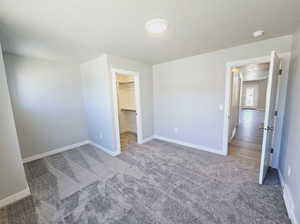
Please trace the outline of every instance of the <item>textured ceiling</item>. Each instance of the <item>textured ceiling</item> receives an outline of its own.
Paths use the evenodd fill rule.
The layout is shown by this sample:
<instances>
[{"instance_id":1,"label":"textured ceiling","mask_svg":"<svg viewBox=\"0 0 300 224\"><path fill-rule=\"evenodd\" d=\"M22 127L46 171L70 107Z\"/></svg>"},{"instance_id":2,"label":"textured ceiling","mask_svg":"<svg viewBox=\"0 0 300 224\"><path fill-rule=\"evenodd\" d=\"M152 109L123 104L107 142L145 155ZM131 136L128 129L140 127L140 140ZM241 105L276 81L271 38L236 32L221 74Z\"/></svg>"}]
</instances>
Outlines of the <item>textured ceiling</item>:
<instances>
[{"instance_id":1,"label":"textured ceiling","mask_svg":"<svg viewBox=\"0 0 300 224\"><path fill-rule=\"evenodd\" d=\"M153 64L225 48L256 41L251 35L253 31L260 29L265 30L266 35L258 40L285 35L293 33L296 27L300 22L300 0L177 0L84 0L1 0L0 9L0 34L5 51L30 56L54 59L68 59L83 61L93 58L105 52L110 54L122 56ZM169 28L167 32L159 37L153 37L145 32L144 25L146 21L154 18L163 18L169 21Z\"/></svg>"}]
</instances>

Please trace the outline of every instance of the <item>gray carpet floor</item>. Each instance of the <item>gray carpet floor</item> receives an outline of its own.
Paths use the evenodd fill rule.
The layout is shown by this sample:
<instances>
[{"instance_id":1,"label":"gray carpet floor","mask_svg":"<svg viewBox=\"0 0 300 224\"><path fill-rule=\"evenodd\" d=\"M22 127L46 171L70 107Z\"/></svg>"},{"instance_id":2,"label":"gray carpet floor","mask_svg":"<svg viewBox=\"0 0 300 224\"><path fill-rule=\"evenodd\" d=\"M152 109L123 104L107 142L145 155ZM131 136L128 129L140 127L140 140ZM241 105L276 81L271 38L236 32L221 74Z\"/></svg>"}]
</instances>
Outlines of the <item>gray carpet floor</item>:
<instances>
[{"instance_id":1,"label":"gray carpet floor","mask_svg":"<svg viewBox=\"0 0 300 224\"><path fill-rule=\"evenodd\" d=\"M257 185L258 173L251 162L244 161L231 157L225 157L156 140L153 140L143 145L130 145L119 157L110 157L100 150L88 145L32 162L25 164L26 173L31 191L32 196L1 210L0 215L1 224L51 224L98 224L102 223L113 224L155 224L219 224L223 223L252 224L281 224L290 223L288 218L276 172L272 170L264 186Z\"/></svg>"}]
</instances>

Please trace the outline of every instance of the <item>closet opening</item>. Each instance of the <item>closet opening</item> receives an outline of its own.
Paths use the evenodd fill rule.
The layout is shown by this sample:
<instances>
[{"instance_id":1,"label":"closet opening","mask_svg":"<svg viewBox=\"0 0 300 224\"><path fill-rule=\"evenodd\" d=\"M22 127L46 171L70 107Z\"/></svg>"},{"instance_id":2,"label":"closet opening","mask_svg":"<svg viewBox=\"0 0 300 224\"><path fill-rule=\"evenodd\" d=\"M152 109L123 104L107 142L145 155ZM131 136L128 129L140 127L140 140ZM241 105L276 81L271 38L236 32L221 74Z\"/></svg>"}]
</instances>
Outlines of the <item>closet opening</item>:
<instances>
[{"instance_id":1,"label":"closet opening","mask_svg":"<svg viewBox=\"0 0 300 224\"><path fill-rule=\"evenodd\" d=\"M113 85L114 99L115 119L116 139L116 143L119 153L126 150L129 147L142 141L142 127L141 118L140 95L139 78L139 74L135 72L113 69Z\"/></svg>"}]
</instances>

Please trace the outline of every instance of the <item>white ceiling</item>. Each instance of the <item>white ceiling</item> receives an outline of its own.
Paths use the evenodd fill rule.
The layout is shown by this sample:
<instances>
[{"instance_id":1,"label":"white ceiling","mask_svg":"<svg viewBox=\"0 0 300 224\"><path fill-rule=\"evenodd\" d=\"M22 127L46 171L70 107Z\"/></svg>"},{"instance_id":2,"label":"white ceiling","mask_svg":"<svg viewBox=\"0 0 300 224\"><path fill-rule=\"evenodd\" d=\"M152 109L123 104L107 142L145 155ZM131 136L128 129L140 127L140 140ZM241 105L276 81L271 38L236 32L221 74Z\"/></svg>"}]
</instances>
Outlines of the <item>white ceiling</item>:
<instances>
[{"instance_id":1,"label":"white ceiling","mask_svg":"<svg viewBox=\"0 0 300 224\"><path fill-rule=\"evenodd\" d=\"M265 30L266 35L259 40L293 33L296 27L300 22L300 0L294 0L85 0L1 0L0 9L0 17L1 37L5 51L24 55L54 59L63 59L70 58L81 61L93 58L104 52L115 55L123 56L153 64L202 53L256 41L252 36L252 32L259 29ZM168 32L159 37L153 37L145 32L144 25L146 21L155 18L163 18L169 22Z\"/></svg>"}]
</instances>

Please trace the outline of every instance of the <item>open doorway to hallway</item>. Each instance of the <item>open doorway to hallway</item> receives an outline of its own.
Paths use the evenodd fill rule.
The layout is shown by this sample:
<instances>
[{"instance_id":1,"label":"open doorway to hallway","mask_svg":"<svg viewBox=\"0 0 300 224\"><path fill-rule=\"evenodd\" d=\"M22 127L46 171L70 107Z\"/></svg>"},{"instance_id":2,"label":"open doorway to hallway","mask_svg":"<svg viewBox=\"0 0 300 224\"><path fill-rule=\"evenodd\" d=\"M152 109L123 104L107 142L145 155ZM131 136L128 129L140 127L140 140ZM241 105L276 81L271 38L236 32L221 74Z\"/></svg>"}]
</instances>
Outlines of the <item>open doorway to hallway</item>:
<instances>
[{"instance_id":1,"label":"open doorway to hallway","mask_svg":"<svg viewBox=\"0 0 300 224\"><path fill-rule=\"evenodd\" d=\"M259 168L259 183L263 184L270 167L278 168L283 122L284 124L285 100L287 90L288 70L288 63L290 58L290 54L283 54L279 55L273 50L269 56L248 59L226 63L227 68L226 73L224 122L223 141L223 149L224 155L230 155L238 157L244 161L249 160L255 163L256 168ZM260 96L259 91L260 88L258 83L262 80L267 80L265 99L265 103L261 104ZM259 118L264 116L263 123ZM253 153L254 149L259 149ZM235 141L240 139L244 141ZM258 141L262 140L262 144ZM264 132L261 135L260 131Z\"/></svg>"},{"instance_id":2,"label":"open doorway to hallway","mask_svg":"<svg viewBox=\"0 0 300 224\"><path fill-rule=\"evenodd\" d=\"M255 64L250 64L232 68L232 88L230 109L231 111L230 115L229 138L229 155L231 155L246 160L254 161L253 162L258 170L259 169L263 139L263 135L266 103L266 96L268 81L269 67L270 63L259 63Z\"/></svg>"}]
</instances>

